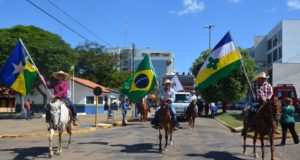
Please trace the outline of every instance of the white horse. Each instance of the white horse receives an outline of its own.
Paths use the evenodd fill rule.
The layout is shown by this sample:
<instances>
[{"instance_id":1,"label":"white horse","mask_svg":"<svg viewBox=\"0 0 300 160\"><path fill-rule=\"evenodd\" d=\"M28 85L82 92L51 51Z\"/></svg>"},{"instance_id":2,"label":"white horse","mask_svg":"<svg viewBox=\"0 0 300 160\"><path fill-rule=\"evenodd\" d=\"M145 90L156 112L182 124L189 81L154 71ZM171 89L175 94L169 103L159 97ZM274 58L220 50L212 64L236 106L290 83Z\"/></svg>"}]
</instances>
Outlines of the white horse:
<instances>
[{"instance_id":1,"label":"white horse","mask_svg":"<svg viewBox=\"0 0 300 160\"><path fill-rule=\"evenodd\" d=\"M68 148L72 147L71 146L72 126L71 124L72 120L69 113L69 110L64 103L60 100L55 100L52 102L50 102L50 124L49 145L49 156L50 158L53 157L53 142L54 130L58 130L59 140L59 146L57 152L58 155L62 155L62 140L63 132L66 128L66 130L69 135Z\"/></svg>"}]
</instances>

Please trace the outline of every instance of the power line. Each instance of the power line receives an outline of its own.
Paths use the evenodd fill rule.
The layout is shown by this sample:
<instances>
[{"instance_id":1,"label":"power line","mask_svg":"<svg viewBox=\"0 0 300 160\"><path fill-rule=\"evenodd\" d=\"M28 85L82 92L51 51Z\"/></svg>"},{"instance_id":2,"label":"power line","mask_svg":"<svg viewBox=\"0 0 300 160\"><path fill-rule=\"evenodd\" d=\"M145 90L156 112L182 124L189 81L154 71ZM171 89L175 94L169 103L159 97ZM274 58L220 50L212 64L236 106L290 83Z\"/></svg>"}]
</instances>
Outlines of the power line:
<instances>
[{"instance_id":1,"label":"power line","mask_svg":"<svg viewBox=\"0 0 300 160\"><path fill-rule=\"evenodd\" d=\"M104 43L109 46L112 47L112 45L111 45L107 42L101 37L91 30L85 26L80 22L77 20L72 16L61 8L59 7L55 4L49 0L46 1L49 3L64 14L75 22L86 30L93 35L99 39Z\"/></svg>"},{"instance_id":2,"label":"power line","mask_svg":"<svg viewBox=\"0 0 300 160\"><path fill-rule=\"evenodd\" d=\"M56 21L61 24L65 27L69 29L71 31L79 36L85 40L91 43L93 42L91 41L87 38L85 37L81 34L70 27L55 17L43 9L41 8L37 5L29 0L26 1L35 7L49 16Z\"/></svg>"}]
</instances>

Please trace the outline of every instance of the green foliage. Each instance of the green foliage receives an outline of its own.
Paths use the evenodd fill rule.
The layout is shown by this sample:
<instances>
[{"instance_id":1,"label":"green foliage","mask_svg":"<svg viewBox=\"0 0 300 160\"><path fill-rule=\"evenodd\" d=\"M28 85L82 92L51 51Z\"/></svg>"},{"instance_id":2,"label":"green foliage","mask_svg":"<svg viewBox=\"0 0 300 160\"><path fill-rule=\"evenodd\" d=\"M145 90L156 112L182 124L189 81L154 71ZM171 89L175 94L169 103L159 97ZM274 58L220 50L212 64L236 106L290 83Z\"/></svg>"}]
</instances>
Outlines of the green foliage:
<instances>
[{"instance_id":1,"label":"green foliage","mask_svg":"<svg viewBox=\"0 0 300 160\"><path fill-rule=\"evenodd\" d=\"M17 26L7 29L0 29L0 66L4 66L3 65L14 48L18 39L20 38L22 39L32 58L37 66L39 70L46 78L50 77L52 72L62 70L68 72L70 67L74 62L77 56L73 49L65 42L64 42L60 36L49 32L34 26Z\"/></svg>"},{"instance_id":2,"label":"green foliage","mask_svg":"<svg viewBox=\"0 0 300 160\"><path fill-rule=\"evenodd\" d=\"M82 78L91 80L92 81L102 85L108 87L119 89L125 81L129 78L130 74L130 72L121 72L119 71L120 65L120 55L115 54L105 53L105 49L104 46L102 46L96 43L86 43L84 44L76 47L75 51L79 52L80 55L76 64L75 71L75 75Z\"/></svg>"},{"instance_id":3,"label":"green foliage","mask_svg":"<svg viewBox=\"0 0 300 160\"><path fill-rule=\"evenodd\" d=\"M203 90L200 94L206 101L211 102L216 102L220 101L224 103L237 102L238 102L245 97L249 87L247 80L242 68L240 69L242 70L234 71L227 77L220 80L215 84L214 84ZM240 49L241 54L243 58L243 62L245 66L247 74L251 82L254 78L255 72L257 68L253 60L245 49ZM195 77L196 77L201 67L204 63L208 56L210 52L209 50L205 50L207 51L203 51L201 56L199 56L193 64L191 70Z\"/></svg>"}]
</instances>

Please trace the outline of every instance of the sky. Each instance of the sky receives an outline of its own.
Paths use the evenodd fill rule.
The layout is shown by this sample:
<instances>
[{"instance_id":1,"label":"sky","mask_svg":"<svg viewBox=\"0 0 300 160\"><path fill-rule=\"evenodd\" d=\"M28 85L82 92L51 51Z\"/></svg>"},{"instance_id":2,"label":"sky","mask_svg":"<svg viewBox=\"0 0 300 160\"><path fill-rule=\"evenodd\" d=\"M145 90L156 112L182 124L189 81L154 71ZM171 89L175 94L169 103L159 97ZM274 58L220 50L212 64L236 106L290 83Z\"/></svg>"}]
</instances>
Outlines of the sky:
<instances>
[{"instance_id":1,"label":"sky","mask_svg":"<svg viewBox=\"0 0 300 160\"><path fill-rule=\"evenodd\" d=\"M83 43L87 40L91 41L95 41L108 47L124 47L131 48L132 43L135 43L136 48L144 49L149 48L155 50L169 51L174 53L175 70L178 72L188 72L194 61L201 53L209 47L209 42L208 29L204 28L205 25L210 24L214 25L211 31L211 48L224 36L227 31L230 31L236 44L243 48L253 47L254 35L265 35L282 20L300 19L300 0L29 0L52 15L81 35L80 37L32 5L26 0L0 0L0 28L8 28L18 25L33 25L48 31L59 35L68 43L73 47ZM80 25L65 15L50 3L54 4L73 17Z\"/></svg>"}]
</instances>

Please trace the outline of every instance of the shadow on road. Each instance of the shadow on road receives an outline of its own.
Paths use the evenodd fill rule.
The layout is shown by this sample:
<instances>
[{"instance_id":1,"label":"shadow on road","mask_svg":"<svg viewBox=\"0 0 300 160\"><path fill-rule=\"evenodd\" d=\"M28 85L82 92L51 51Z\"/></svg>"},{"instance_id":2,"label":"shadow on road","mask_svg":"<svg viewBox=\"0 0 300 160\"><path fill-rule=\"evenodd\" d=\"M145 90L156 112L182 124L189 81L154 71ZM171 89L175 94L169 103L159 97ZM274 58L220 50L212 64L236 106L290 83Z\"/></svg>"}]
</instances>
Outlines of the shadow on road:
<instances>
[{"instance_id":1,"label":"shadow on road","mask_svg":"<svg viewBox=\"0 0 300 160\"><path fill-rule=\"evenodd\" d=\"M158 153L158 150L153 148L154 144L150 143L143 143L139 144L127 145L123 144L111 145L112 146L118 146L125 147L125 149L122 149L121 152L132 153Z\"/></svg>"},{"instance_id":2,"label":"shadow on road","mask_svg":"<svg viewBox=\"0 0 300 160\"><path fill-rule=\"evenodd\" d=\"M86 142L84 143L82 142L77 144L95 144L104 145L108 145L108 142Z\"/></svg>"},{"instance_id":3,"label":"shadow on road","mask_svg":"<svg viewBox=\"0 0 300 160\"><path fill-rule=\"evenodd\" d=\"M186 156L193 157L197 157L210 158L216 160L222 160L226 159L230 160L228 159L233 160L242 160L242 159L235 156L235 154L232 154L227 152L211 151L212 152L208 152L204 154L197 154L193 153L184 155Z\"/></svg>"},{"instance_id":4,"label":"shadow on road","mask_svg":"<svg viewBox=\"0 0 300 160\"><path fill-rule=\"evenodd\" d=\"M18 148L6 149L0 150L1 151L9 151L14 152L11 154L16 154L16 157L12 159L15 160L26 160L38 158L46 158L48 159L49 152L48 147L33 147L29 148Z\"/></svg>"}]
</instances>

